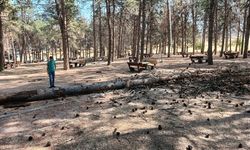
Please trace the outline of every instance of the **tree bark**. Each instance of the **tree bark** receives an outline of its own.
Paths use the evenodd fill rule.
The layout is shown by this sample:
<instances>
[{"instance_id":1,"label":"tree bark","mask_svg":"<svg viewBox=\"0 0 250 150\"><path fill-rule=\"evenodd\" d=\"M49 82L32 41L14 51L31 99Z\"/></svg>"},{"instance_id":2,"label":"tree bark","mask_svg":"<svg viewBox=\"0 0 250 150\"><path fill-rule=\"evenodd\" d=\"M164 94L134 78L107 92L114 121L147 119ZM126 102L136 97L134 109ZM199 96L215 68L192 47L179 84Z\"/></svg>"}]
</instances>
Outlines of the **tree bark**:
<instances>
[{"instance_id":1,"label":"tree bark","mask_svg":"<svg viewBox=\"0 0 250 150\"><path fill-rule=\"evenodd\" d=\"M193 35L192 33L193 37L192 36L193 43L193 56L195 54L195 50L196 40L196 11L195 13L196 0L192 0L192 4L193 2L192 7L192 21L193 19L192 29Z\"/></svg>"},{"instance_id":2,"label":"tree bark","mask_svg":"<svg viewBox=\"0 0 250 150\"><path fill-rule=\"evenodd\" d=\"M98 3L98 12L99 26L99 45L100 57L106 56L105 55L105 51L103 47L102 38L103 38L102 31L102 14L101 5L101 1L99 0Z\"/></svg>"},{"instance_id":3,"label":"tree bark","mask_svg":"<svg viewBox=\"0 0 250 150\"><path fill-rule=\"evenodd\" d=\"M142 62L143 58L144 50L145 38L144 40L145 36L145 31L146 25L145 21L146 15L146 8L145 10L146 4L146 0L142 0L142 23L141 38L141 51L140 58L140 62Z\"/></svg>"},{"instance_id":4,"label":"tree bark","mask_svg":"<svg viewBox=\"0 0 250 150\"><path fill-rule=\"evenodd\" d=\"M213 65L213 53L212 55L213 50L212 49L213 45L212 41L213 43L213 36L214 32L213 34L214 18L214 12L215 6L217 2L217 0L210 0L209 19L209 31L208 35L209 33L208 37L209 35L208 42L208 65Z\"/></svg>"},{"instance_id":5,"label":"tree bark","mask_svg":"<svg viewBox=\"0 0 250 150\"><path fill-rule=\"evenodd\" d=\"M245 46L244 51L243 58L247 58L248 52L249 39L250 31L250 3L248 3L248 12L247 23L245 37Z\"/></svg>"},{"instance_id":6,"label":"tree bark","mask_svg":"<svg viewBox=\"0 0 250 150\"><path fill-rule=\"evenodd\" d=\"M59 24L61 32L62 40L63 49L64 65L64 70L68 70L69 68L69 56L68 52L67 37L66 21L65 6L64 0L60 0L60 6L57 0L55 0L57 13L58 17Z\"/></svg>"},{"instance_id":7,"label":"tree bark","mask_svg":"<svg viewBox=\"0 0 250 150\"><path fill-rule=\"evenodd\" d=\"M0 10L0 72L4 70L4 51L3 36L3 28L2 17L2 13Z\"/></svg>"},{"instance_id":8,"label":"tree bark","mask_svg":"<svg viewBox=\"0 0 250 150\"><path fill-rule=\"evenodd\" d=\"M108 33L108 64L106 65L110 65L111 63L111 58L112 54L111 56L112 50L112 37L111 33L112 35L111 25L110 20L111 22L110 18L111 14L110 5L110 0L105 0L106 2L107 19Z\"/></svg>"},{"instance_id":9,"label":"tree bark","mask_svg":"<svg viewBox=\"0 0 250 150\"><path fill-rule=\"evenodd\" d=\"M244 15L243 28L242 37L241 50L241 54L243 54L244 44L245 36L246 22L247 18L246 20L247 13L247 9L246 7L244 11Z\"/></svg>"},{"instance_id":10,"label":"tree bark","mask_svg":"<svg viewBox=\"0 0 250 150\"><path fill-rule=\"evenodd\" d=\"M225 36L227 29L227 14L228 16L227 11L227 0L225 0L224 11L224 22L223 26L222 41L222 45L220 53L220 57L222 57L224 51L225 41Z\"/></svg>"},{"instance_id":11,"label":"tree bark","mask_svg":"<svg viewBox=\"0 0 250 150\"><path fill-rule=\"evenodd\" d=\"M168 57L170 57L171 47L172 44L171 43L172 40L170 39L172 38L171 35L171 16L170 12L171 14L170 9L169 0L167 0L167 9L168 13L167 11L168 17Z\"/></svg>"},{"instance_id":12,"label":"tree bark","mask_svg":"<svg viewBox=\"0 0 250 150\"><path fill-rule=\"evenodd\" d=\"M204 19L203 26L202 40L201 54L202 53L203 55L205 48L206 34L207 23L207 19L208 13L207 14L206 9L205 11Z\"/></svg>"},{"instance_id":13,"label":"tree bark","mask_svg":"<svg viewBox=\"0 0 250 150\"><path fill-rule=\"evenodd\" d=\"M97 53L96 38L96 15L95 4L96 0L93 0L92 8L93 14L93 21L92 25L93 29L93 42L94 56L94 61L96 61L97 57Z\"/></svg>"}]
</instances>

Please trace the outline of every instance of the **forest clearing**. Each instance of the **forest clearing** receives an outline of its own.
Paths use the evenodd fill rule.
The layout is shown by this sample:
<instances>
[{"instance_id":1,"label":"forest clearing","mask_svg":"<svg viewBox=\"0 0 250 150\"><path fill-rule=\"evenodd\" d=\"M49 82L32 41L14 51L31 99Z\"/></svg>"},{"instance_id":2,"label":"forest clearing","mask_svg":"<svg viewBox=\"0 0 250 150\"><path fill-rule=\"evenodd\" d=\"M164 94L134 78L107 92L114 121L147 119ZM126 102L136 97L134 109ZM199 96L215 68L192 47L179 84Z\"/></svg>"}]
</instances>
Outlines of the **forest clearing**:
<instances>
[{"instance_id":1,"label":"forest clearing","mask_svg":"<svg viewBox=\"0 0 250 150\"><path fill-rule=\"evenodd\" d=\"M245 150L250 149L250 32L250 0L0 0L0 150L98 150L231 150L238 149Z\"/></svg>"},{"instance_id":2,"label":"forest clearing","mask_svg":"<svg viewBox=\"0 0 250 150\"><path fill-rule=\"evenodd\" d=\"M191 146L194 149L237 149L242 146L242 149L250 149L249 136L250 116L249 89L250 75L249 61L241 58L232 60L220 59L216 60L214 66L208 66L204 64L193 64L189 66L190 59L177 56L170 59L163 58L163 63L159 63L156 69L139 73L130 73L128 67L123 65L126 60L122 59L108 67L104 63L94 64L87 64L85 68L73 69L62 76L60 71L58 71L58 86L69 86L75 84L113 80L115 78L143 78L155 76L167 76L174 72L178 75L190 72L185 78L174 79L161 83L156 83L152 85L143 85L117 90L105 91L97 93L32 102L2 105L0 110L0 122L1 126L0 133L0 149L97 149L185 149ZM20 70L11 70L2 73L8 73L8 85L1 80L1 95L4 90L13 92L17 92L23 89L28 90L34 88L46 88L48 85L46 75L40 73L39 69L44 70L44 66L38 64L36 65L23 65ZM93 71L98 73L93 77ZM2 79L5 74L1 74ZM192 74L197 76L192 78Z\"/></svg>"}]
</instances>

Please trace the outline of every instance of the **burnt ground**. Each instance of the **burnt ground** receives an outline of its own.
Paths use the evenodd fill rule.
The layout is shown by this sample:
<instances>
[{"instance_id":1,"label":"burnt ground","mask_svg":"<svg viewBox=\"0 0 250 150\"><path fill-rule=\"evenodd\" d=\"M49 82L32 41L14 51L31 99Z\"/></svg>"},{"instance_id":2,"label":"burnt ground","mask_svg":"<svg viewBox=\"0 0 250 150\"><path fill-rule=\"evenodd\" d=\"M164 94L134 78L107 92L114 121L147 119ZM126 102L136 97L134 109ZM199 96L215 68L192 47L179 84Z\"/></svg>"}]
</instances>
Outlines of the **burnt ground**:
<instances>
[{"instance_id":1,"label":"burnt ground","mask_svg":"<svg viewBox=\"0 0 250 150\"><path fill-rule=\"evenodd\" d=\"M66 149L168 149L178 149L182 150L187 148L200 149L250 149L250 97L249 93L250 72L248 69L248 62L241 59L228 61L220 60L216 61L214 66L200 65L188 65L188 60L181 62L177 60L175 64L173 57L173 62L168 64L160 64L156 70L150 71L146 71L140 74L130 73L126 70L112 65L114 72L110 71L113 74L120 69L120 73L124 73L124 77L132 77L142 78L146 75L151 74L167 75L169 71L173 71L178 69L197 70L189 76L178 80L172 80L148 86L141 86L132 88L85 95L48 100L36 102L31 102L23 106L4 108L0 105L0 149ZM22 74L16 74L14 72L12 76L7 76L14 92L21 89L15 88L13 83L17 80L13 76L22 76ZM102 81L108 72L102 69L102 73L95 73L90 75L103 76ZM76 77L78 75L72 72L80 71L76 69L70 72ZM88 67L85 69L93 69L94 73L98 68ZM86 81L89 76L85 75L81 80ZM20 84L26 84L27 82L19 79ZM31 74L32 78L36 79L37 74ZM39 87L47 86L44 82ZM28 88L32 88L32 84L28 84ZM224 69L225 66L230 66L229 69ZM71 75L65 75L65 78L71 77ZM4 74L0 77L4 79Z\"/></svg>"}]
</instances>

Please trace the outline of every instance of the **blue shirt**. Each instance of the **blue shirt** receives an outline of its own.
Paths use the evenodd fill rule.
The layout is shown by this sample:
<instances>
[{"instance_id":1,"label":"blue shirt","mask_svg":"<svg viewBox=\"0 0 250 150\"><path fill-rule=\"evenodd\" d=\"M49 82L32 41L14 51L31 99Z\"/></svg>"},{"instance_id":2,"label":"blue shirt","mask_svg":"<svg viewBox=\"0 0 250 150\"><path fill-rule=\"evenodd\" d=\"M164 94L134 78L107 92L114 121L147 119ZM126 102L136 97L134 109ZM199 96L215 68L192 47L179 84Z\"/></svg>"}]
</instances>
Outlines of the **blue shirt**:
<instances>
[{"instance_id":1,"label":"blue shirt","mask_svg":"<svg viewBox=\"0 0 250 150\"><path fill-rule=\"evenodd\" d=\"M48 60L47 66L47 70L49 73L54 72L55 72L56 68L56 62L54 60L50 60L49 62Z\"/></svg>"}]
</instances>

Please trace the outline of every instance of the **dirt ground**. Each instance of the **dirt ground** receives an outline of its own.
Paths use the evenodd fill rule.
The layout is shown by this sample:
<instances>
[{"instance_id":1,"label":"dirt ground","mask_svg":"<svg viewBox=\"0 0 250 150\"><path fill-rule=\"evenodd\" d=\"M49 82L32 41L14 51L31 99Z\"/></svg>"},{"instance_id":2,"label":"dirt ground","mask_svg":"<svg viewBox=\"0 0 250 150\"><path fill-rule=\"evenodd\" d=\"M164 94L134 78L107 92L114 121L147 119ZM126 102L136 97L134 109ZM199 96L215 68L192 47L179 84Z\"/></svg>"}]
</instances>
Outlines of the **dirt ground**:
<instances>
[{"instance_id":1,"label":"dirt ground","mask_svg":"<svg viewBox=\"0 0 250 150\"><path fill-rule=\"evenodd\" d=\"M142 86L130 89L117 90L100 93L47 100L29 103L23 107L6 108L0 105L0 149L56 149L60 150L83 149L103 149L107 150L112 149L146 149L150 150L161 149L168 150L175 149L179 150L192 149L246 149L250 149L250 96L248 91L237 95L236 91L244 86L250 86L247 82L233 89L229 83L218 90L208 91L203 91L196 95L198 90L208 86L208 82L201 82L197 80L187 84L177 81L171 83L147 86ZM130 73L127 66L126 59L122 59L108 66L103 62L92 63L82 68L73 69L68 71L63 71L61 62L58 65L58 70L56 73L56 86L63 87L77 84L98 82L112 80L116 78L127 78L137 75L137 73ZM27 64L11 70L6 70L0 74L0 95L33 89L48 88L48 80L46 72L46 65L42 63L40 64ZM213 67L205 64L193 64L189 67L190 59L177 56L169 58L163 58L163 62L158 64L155 70L142 72L138 75L186 69L205 70L214 70L228 66L236 66L240 68L249 68L249 59L242 60L242 58L226 60L216 57ZM192 92L186 92L186 95L180 95L180 91L184 90L189 91L189 86ZM215 78L213 83L220 83L219 78Z\"/></svg>"}]
</instances>

